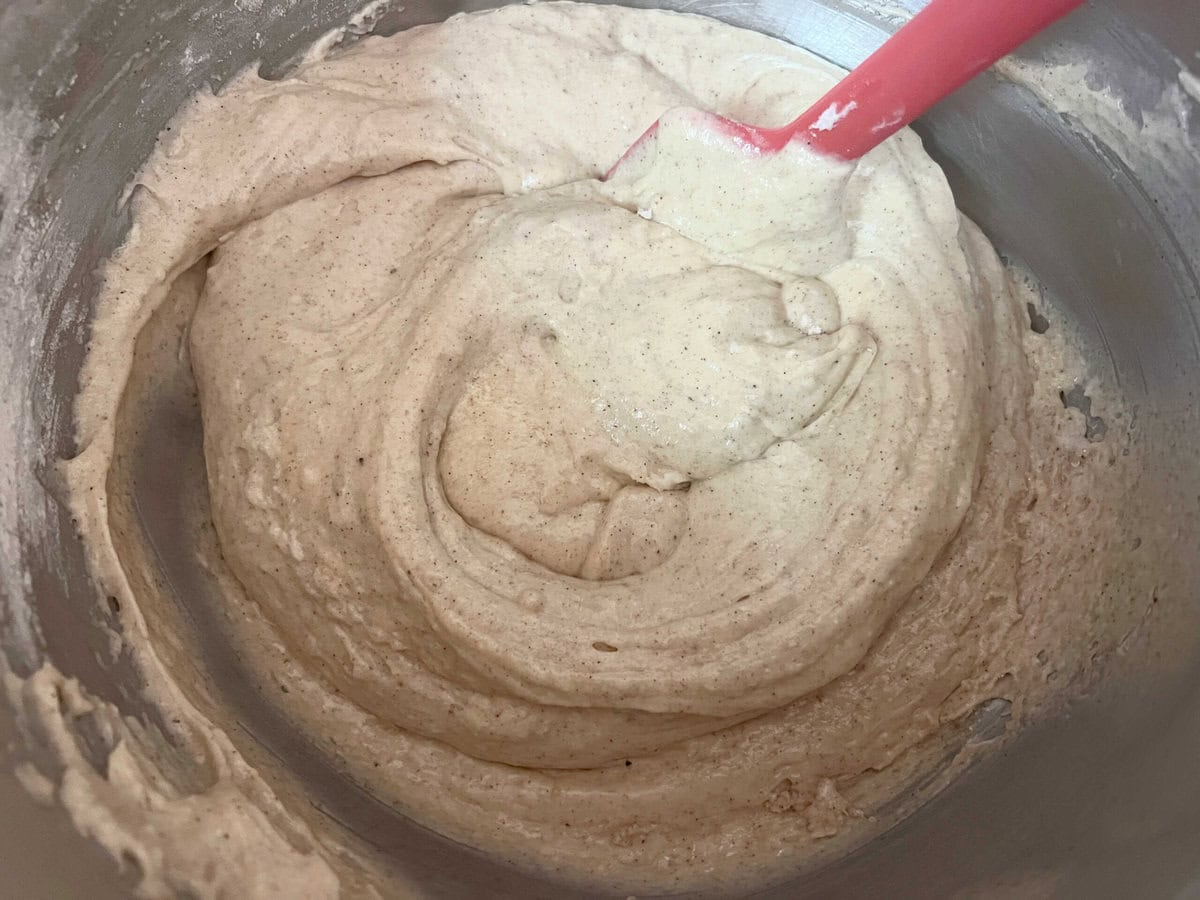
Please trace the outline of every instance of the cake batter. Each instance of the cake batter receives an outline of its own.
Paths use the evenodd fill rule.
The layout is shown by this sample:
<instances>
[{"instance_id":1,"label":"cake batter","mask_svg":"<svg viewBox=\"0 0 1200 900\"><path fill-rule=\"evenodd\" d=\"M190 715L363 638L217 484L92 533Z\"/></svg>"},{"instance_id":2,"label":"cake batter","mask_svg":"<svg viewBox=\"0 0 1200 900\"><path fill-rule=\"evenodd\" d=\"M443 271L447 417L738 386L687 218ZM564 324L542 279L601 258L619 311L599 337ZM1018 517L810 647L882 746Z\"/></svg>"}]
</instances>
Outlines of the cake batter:
<instances>
[{"instance_id":1,"label":"cake batter","mask_svg":"<svg viewBox=\"0 0 1200 900\"><path fill-rule=\"evenodd\" d=\"M131 375L178 360L198 391L214 538L208 564L223 587L240 651L299 727L378 797L452 838L576 878L647 891L741 883L796 867L833 837L856 841L903 808L895 799L949 752L962 758L982 709L1018 719L1048 697L1047 671L1078 673L1107 621L1092 603L1103 570L1082 572L1068 597L1055 587L1082 564L1072 529L1103 545L1116 531L1078 422L1057 398L1064 370L1079 367L1056 333L1031 347L1025 308L1030 296L956 207L943 173L907 130L853 164L819 159L797 145L766 159L692 134L686 108L710 109L742 121L779 125L826 91L840 73L797 48L705 18L556 2L459 17L309 62L280 83L248 75L185 109L138 180L134 231L109 268L79 402L80 455L67 469L96 570L135 639L156 646L139 612L155 603L120 564L127 535L108 519L109 469L120 456L119 407ZM148 650L150 679L197 731L221 730L200 711L201 681L168 664L179 652L171 641ZM669 109L654 154L600 178L647 125ZM158 356L139 348L149 322L174 310L181 324ZM296 851L315 866L329 848L304 829Z\"/></svg>"}]
</instances>

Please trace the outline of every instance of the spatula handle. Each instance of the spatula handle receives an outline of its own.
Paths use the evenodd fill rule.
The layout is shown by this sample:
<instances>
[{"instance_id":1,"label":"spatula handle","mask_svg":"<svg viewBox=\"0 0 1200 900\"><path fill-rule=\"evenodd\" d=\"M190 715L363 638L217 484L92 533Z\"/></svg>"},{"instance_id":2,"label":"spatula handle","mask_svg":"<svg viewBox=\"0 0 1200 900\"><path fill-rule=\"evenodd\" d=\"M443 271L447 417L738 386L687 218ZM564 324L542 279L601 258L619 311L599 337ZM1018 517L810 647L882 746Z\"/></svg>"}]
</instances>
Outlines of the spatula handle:
<instances>
[{"instance_id":1,"label":"spatula handle","mask_svg":"<svg viewBox=\"0 0 1200 900\"><path fill-rule=\"evenodd\" d=\"M793 137L805 140L818 152L844 159L856 159L914 120L937 102L1052 23L1083 4L1084 0L934 0L826 95L788 127Z\"/></svg>"}]
</instances>

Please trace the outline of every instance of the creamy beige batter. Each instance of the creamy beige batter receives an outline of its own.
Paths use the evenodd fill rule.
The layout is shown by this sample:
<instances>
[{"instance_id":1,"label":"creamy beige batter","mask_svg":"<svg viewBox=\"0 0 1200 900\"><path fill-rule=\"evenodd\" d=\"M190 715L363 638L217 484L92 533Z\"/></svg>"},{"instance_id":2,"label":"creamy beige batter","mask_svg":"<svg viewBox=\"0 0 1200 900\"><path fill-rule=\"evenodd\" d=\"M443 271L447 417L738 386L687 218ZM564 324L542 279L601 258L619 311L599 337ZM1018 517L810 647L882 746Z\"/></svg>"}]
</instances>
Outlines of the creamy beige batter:
<instances>
[{"instance_id":1,"label":"creamy beige batter","mask_svg":"<svg viewBox=\"0 0 1200 900\"><path fill-rule=\"evenodd\" d=\"M1079 672L1114 626L1099 598L1120 554L1083 571L1088 553L1123 541L1096 465L1119 484L1120 449L1091 445L1057 392L1078 368L1057 331L1030 337L1023 307L1033 294L1013 283L984 237L957 212L945 177L907 130L853 165L821 160L796 147L765 159L695 135L685 110L668 115L652 153L597 179L663 110L692 106L765 125L783 124L839 77L833 68L783 43L701 18L609 7L540 4L457 18L309 63L279 84L248 77L186 109L142 176L133 234L109 270L78 410L82 453L67 470L98 574L167 687L158 688L203 733L212 701L175 638L156 643L155 591L121 566L129 535L109 520L109 470L121 447L117 415L143 329L157 310L191 326L166 346L196 376L216 545L205 555L224 588L243 654L294 719L380 797L452 837L538 865L632 889L704 886L769 876L827 847L845 847L917 802L894 798L950 755L938 785L973 757L977 709L1009 709L1018 722Z\"/></svg>"}]
</instances>

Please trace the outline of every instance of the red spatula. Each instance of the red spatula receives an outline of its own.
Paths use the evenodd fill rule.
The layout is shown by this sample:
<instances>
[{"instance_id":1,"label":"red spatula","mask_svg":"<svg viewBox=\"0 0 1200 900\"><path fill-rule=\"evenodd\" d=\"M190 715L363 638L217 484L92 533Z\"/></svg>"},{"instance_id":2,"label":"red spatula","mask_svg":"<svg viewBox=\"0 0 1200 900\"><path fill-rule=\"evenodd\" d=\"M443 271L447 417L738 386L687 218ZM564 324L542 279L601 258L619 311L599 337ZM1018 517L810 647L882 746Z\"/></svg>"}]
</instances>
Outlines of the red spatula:
<instances>
[{"instance_id":1,"label":"red spatula","mask_svg":"<svg viewBox=\"0 0 1200 900\"><path fill-rule=\"evenodd\" d=\"M776 153L793 140L799 140L818 153L844 160L857 159L918 117L938 101L1057 20L1081 5L1085 0L934 0L815 104L787 126L761 129L709 113L712 131L725 134L752 153ZM607 179L659 129L656 121L607 173Z\"/></svg>"}]
</instances>

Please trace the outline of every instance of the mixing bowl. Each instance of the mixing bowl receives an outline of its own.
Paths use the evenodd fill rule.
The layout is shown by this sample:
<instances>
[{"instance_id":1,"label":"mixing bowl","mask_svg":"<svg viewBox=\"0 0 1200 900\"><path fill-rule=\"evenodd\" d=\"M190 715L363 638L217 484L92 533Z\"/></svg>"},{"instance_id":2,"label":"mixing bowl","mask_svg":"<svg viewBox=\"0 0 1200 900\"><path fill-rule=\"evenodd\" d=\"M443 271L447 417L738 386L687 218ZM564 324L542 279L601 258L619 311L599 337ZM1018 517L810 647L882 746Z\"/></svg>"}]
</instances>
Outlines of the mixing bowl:
<instances>
[{"instance_id":1,"label":"mixing bowl","mask_svg":"<svg viewBox=\"0 0 1200 900\"><path fill-rule=\"evenodd\" d=\"M1008 256L1026 265L1077 325L1098 366L1108 367L1126 394L1149 462L1127 503L1129 516L1174 523L1160 534L1191 573L1148 597L1129 598L1146 612L1115 653L1096 660L1098 676L1060 715L1024 732L892 830L850 854L755 895L764 897L935 896L1200 897L1200 552L1196 519L1200 507L1200 158L1186 148L1200 136L1200 83L1185 71L1200 58L1200 4L1195 0L1098 0L1021 52L1027 63L984 76L923 119L917 127L949 177L960 205ZM53 461L72 454L71 410L97 288L97 269L129 228L127 186L165 123L191 92L220 85L253 61L267 78L284 71L310 43L356 12L357 0L7 0L0 12L0 644L6 668L23 677L47 660L151 728L161 714L142 698L136 661L108 654L106 604L90 580ZM430 897L558 897L565 888L436 836L372 799L294 731L245 680L238 660L220 638L211 593L181 540L179 466L198 453L197 423L163 420L129 473L132 512L178 605L178 624L226 707L231 738L248 759L265 767L282 795L317 808L331 834L363 853L384 896L413 887ZM36 806L11 773L16 763L53 769L0 700L0 737L8 755L0 772L0 895L20 897L127 896L138 879L75 832L61 810ZM680 0L634 4L682 9L784 37L844 66L854 65L920 4L919 0ZM369 21L382 34L494 4L485 0L409 0L405 6L378 4ZM108 748L99 736L86 750L101 770Z\"/></svg>"}]
</instances>

